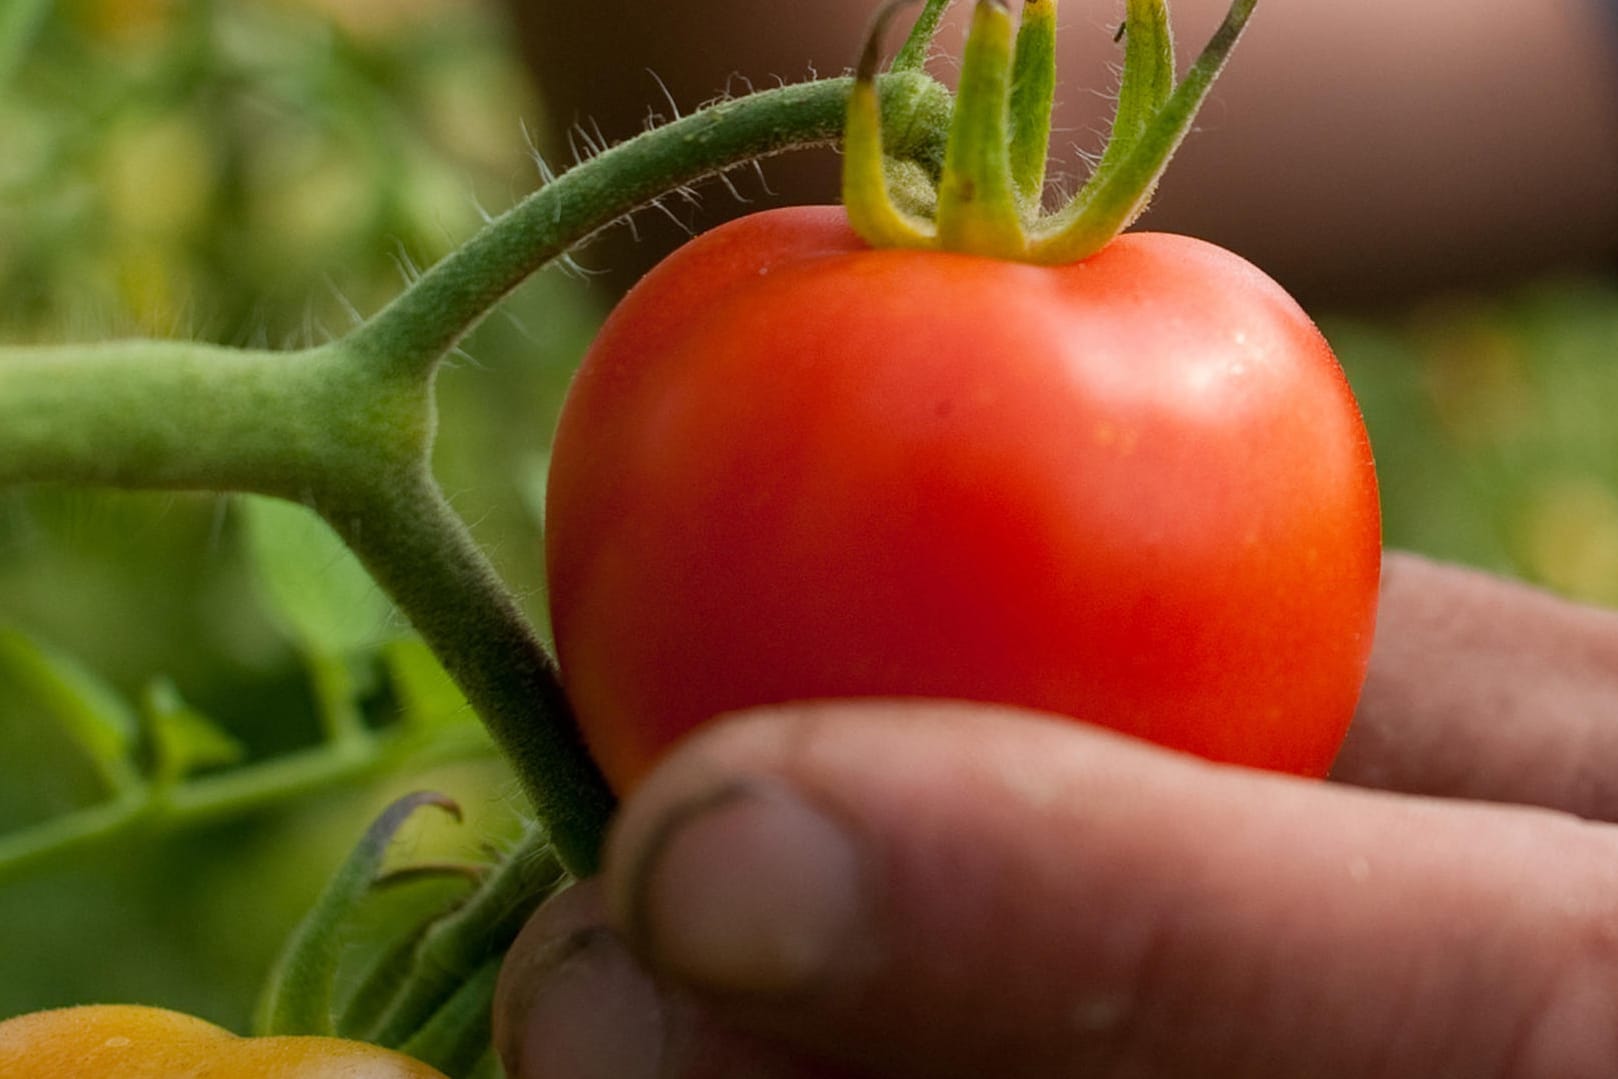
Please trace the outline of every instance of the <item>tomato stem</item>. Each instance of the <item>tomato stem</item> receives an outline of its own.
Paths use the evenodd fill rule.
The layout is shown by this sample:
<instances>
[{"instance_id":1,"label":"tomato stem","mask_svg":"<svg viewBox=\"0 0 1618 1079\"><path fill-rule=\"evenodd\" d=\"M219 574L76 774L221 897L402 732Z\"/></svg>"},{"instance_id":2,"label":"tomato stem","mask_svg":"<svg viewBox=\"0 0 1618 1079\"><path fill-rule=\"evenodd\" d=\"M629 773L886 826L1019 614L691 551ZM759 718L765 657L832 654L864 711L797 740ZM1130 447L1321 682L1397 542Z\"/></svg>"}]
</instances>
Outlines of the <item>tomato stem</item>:
<instances>
[{"instance_id":1,"label":"tomato stem","mask_svg":"<svg viewBox=\"0 0 1618 1079\"><path fill-rule=\"evenodd\" d=\"M429 373L465 334L528 275L589 237L672 191L746 163L787 151L838 143L849 111L853 79L836 78L783 86L715 104L613 147L537 189L432 268L378 314L344 340L345 347L379 365L419 374ZM881 112L893 155L919 160L933 173L941 166L950 95L941 85L917 70L882 76Z\"/></svg>"},{"instance_id":2,"label":"tomato stem","mask_svg":"<svg viewBox=\"0 0 1618 1079\"><path fill-rule=\"evenodd\" d=\"M497 955L488 959L467 979L415 1035L398 1047L402 1052L451 1076L463 1076L476 1066L490 1049L492 1004L501 967L501 957Z\"/></svg>"},{"instance_id":3,"label":"tomato stem","mask_svg":"<svg viewBox=\"0 0 1618 1079\"><path fill-rule=\"evenodd\" d=\"M1056 0L1026 0L1013 54L1010 13L1001 0L978 0L966 49L934 221L923 220L896 207L886 180L871 54L893 8L886 9L867 45L848 108L844 198L853 226L873 246L933 248L1046 264L1075 262L1099 251L1142 213L1251 15L1257 0L1234 0L1222 24L1182 81L1176 86L1172 35L1165 0L1129 0L1125 25L1125 66L1111 138L1093 174L1075 197L1054 215L1041 214L1054 88Z\"/></svg>"}]
</instances>

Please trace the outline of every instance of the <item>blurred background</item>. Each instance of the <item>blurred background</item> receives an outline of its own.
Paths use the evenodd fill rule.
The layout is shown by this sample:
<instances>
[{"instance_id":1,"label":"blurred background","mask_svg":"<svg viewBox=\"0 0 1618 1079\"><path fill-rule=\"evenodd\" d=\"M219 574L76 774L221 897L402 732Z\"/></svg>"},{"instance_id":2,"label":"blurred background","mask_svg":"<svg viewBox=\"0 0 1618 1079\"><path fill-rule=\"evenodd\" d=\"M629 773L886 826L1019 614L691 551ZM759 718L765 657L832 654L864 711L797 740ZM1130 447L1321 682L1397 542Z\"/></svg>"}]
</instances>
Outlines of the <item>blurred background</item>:
<instances>
[{"instance_id":1,"label":"blurred background","mask_svg":"<svg viewBox=\"0 0 1618 1079\"><path fill-rule=\"evenodd\" d=\"M256 345L301 345L340 333L500 210L538 184L532 145L565 146L532 77L506 9L486 0L15 0L0 16L0 334L7 344L141 334ZM330 673L337 669L367 724L384 731L429 708L448 734L389 774L322 786L171 834L130 834L0 875L0 1015L88 1000L139 1001L183 1009L241 1029L276 948L373 812L403 790L433 786L463 801L471 822L423 830L411 850L473 853L509 838L520 801L512 782L383 602L305 520L245 499L32 488L0 493L0 841L102 798L99 776L60 724L62 685L135 712L167 693L233 743L218 766L275 760L319 743ZM1382 471L1387 542L1539 582L1568 595L1618 606L1618 280L1598 270L1536 272L1516 282L1427 289L1341 307L1324 291L1310 301L1361 397ZM445 414L436 465L446 488L496 563L542 620L539 536L546 444L565 380L622 281L553 267L537 276L476 333L438 385ZM649 112L665 108L655 82L639 70L594 75L616 95L641 89ZM595 269L609 265L620 236L580 258ZM766 165L765 178L792 176L787 158Z\"/></svg>"}]
</instances>

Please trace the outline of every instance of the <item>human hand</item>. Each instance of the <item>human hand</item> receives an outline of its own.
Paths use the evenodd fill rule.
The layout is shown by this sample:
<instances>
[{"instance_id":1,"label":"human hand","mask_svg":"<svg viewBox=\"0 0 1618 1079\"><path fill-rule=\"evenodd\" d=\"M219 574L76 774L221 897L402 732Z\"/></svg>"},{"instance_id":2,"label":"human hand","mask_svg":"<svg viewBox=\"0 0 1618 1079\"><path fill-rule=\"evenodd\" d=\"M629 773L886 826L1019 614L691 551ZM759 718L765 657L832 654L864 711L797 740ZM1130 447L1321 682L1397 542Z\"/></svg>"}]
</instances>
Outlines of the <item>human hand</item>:
<instances>
[{"instance_id":1,"label":"human hand","mask_svg":"<svg viewBox=\"0 0 1618 1079\"><path fill-rule=\"evenodd\" d=\"M601 878L576 887L540 911L509 956L495 1010L496 1039L513 1079L667 1076L1297 1076L1609 1076L1618 1072L1618 833L1602 822L1618 815L1618 670L1618 619L1469 572L1390 555L1371 679L1333 785L1205 763L1091 728L1031 713L957 703L835 702L761 710L716 724L686 742L622 808Z\"/></svg>"}]
</instances>

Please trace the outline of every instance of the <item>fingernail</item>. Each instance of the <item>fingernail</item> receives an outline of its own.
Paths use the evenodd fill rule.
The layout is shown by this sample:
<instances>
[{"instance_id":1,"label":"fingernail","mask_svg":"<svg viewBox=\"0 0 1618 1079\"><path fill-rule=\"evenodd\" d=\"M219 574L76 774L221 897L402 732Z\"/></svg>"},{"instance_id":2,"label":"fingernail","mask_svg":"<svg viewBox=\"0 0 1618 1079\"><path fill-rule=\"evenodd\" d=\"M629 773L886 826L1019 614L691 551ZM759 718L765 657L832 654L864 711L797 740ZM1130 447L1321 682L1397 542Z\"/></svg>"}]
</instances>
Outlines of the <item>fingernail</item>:
<instances>
[{"instance_id":1,"label":"fingernail","mask_svg":"<svg viewBox=\"0 0 1618 1079\"><path fill-rule=\"evenodd\" d=\"M807 986L826 968L861 922L862 890L859 855L842 826L777 782L733 784L671 812L647 832L640 851L629 853L614 905L632 940L656 969L710 991L774 995Z\"/></svg>"},{"instance_id":2,"label":"fingernail","mask_svg":"<svg viewBox=\"0 0 1618 1079\"><path fill-rule=\"evenodd\" d=\"M599 928L581 931L562 945L533 996L521 1030L517 1060L505 1060L513 1079L654 1079L661 1074L665 1039L665 1018L661 996L612 931Z\"/></svg>"}]
</instances>

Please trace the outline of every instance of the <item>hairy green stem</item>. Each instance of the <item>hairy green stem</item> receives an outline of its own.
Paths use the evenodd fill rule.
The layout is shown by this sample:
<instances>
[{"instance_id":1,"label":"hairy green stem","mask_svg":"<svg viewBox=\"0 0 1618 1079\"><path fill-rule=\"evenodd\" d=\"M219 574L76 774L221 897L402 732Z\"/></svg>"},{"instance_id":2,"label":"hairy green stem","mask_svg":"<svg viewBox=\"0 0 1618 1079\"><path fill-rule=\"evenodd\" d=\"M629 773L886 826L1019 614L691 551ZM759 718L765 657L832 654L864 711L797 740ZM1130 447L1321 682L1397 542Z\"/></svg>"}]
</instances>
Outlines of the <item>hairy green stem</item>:
<instances>
[{"instance_id":1,"label":"hairy green stem","mask_svg":"<svg viewBox=\"0 0 1618 1079\"><path fill-rule=\"evenodd\" d=\"M36 482L74 483L138 488L236 490L300 499L313 495L335 477L360 469L379 453L409 457L424 455L431 422L425 386L383 385L377 377L330 348L288 352L253 351L184 342L120 341L111 343L0 348L0 485Z\"/></svg>"},{"instance_id":2,"label":"hairy green stem","mask_svg":"<svg viewBox=\"0 0 1618 1079\"><path fill-rule=\"evenodd\" d=\"M344 342L349 348L380 363L422 372L432 366L511 289L547 262L634 211L679 188L768 155L835 142L841 137L852 79L838 78L785 86L718 104L619 144L541 187L427 272L414 285ZM948 91L923 74L887 75L883 90L890 154L917 159L934 168L940 163L949 107Z\"/></svg>"},{"instance_id":3,"label":"hairy green stem","mask_svg":"<svg viewBox=\"0 0 1618 1079\"><path fill-rule=\"evenodd\" d=\"M252 491L305 502L324 516L352 548L437 655L513 764L572 871L592 871L612 800L570 720L552 661L534 629L440 492L426 465L434 424L430 379L398 379L338 346L291 353L253 352L179 343L124 342L105 345L0 350L0 484L50 480L131 487Z\"/></svg>"},{"instance_id":4,"label":"hairy green stem","mask_svg":"<svg viewBox=\"0 0 1618 1079\"><path fill-rule=\"evenodd\" d=\"M436 422L431 380L443 355L510 290L538 268L595 232L672 190L772 153L833 142L841 135L852 80L836 79L782 87L720 104L616 146L542 187L430 270L372 320L338 343L295 352L254 351L180 342L130 341L101 344L0 348L0 485L41 482L262 493L304 503L323 515L352 548L433 650L511 761L568 870L583 876L594 869L612 798L580 740L544 644L432 479L429 463ZM938 170L951 102L947 92L924 74L886 76L884 104L889 150Z\"/></svg>"},{"instance_id":5,"label":"hairy green stem","mask_svg":"<svg viewBox=\"0 0 1618 1079\"><path fill-rule=\"evenodd\" d=\"M914 24L911 32L891 66L892 72L920 72L928 59L928 54L939 30L944 16L952 0L926 0L925 7ZM914 0L897 0L902 3Z\"/></svg>"},{"instance_id":6,"label":"hairy green stem","mask_svg":"<svg viewBox=\"0 0 1618 1079\"><path fill-rule=\"evenodd\" d=\"M504 954L534 909L567 881L543 829L533 829L516 848L506 854L481 886L467 901L428 926L415 948L413 975L405 980L366 1039L388 1046L405 1046L488 960Z\"/></svg>"},{"instance_id":7,"label":"hairy green stem","mask_svg":"<svg viewBox=\"0 0 1618 1079\"><path fill-rule=\"evenodd\" d=\"M595 870L601 841L614 801L579 736L552 660L517 603L433 481L425 472L370 486L367 492L337 504L317 507L412 622L475 709L514 768L567 868L581 877Z\"/></svg>"}]
</instances>

